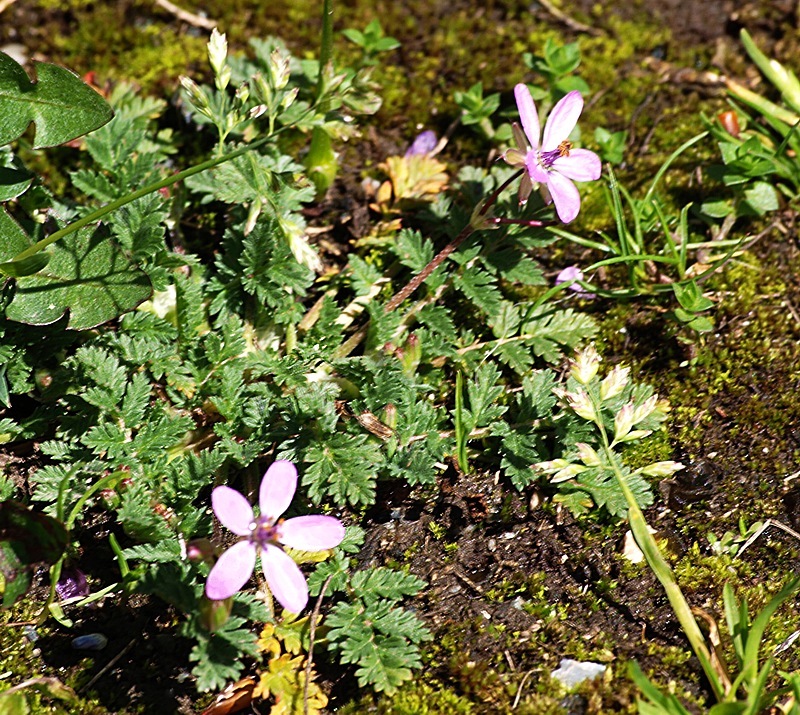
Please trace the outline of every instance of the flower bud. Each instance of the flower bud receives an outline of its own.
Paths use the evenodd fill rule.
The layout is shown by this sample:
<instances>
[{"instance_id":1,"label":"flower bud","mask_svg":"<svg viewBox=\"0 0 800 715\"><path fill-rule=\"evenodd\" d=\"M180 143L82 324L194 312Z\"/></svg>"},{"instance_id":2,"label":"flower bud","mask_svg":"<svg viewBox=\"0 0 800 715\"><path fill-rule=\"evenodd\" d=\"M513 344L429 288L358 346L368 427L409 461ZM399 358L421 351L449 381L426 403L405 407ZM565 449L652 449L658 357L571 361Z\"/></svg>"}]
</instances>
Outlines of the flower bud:
<instances>
[{"instance_id":1,"label":"flower bud","mask_svg":"<svg viewBox=\"0 0 800 715\"><path fill-rule=\"evenodd\" d=\"M299 91L299 87L293 87L292 89L285 93L281 101L281 107L284 109L288 109L294 102L297 96Z\"/></svg>"},{"instance_id":2,"label":"flower bud","mask_svg":"<svg viewBox=\"0 0 800 715\"><path fill-rule=\"evenodd\" d=\"M601 465L601 461L599 456L595 450L589 445L585 443L579 442L574 445L578 451L579 459L588 467L597 467Z\"/></svg>"},{"instance_id":3,"label":"flower bud","mask_svg":"<svg viewBox=\"0 0 800 715\"><path fill-rule=\"evenodd\" d=\"M566 399L569 406L576 414L590 422L596 422L598 418L593 405L589 396L585 391L581 390L576 393L566 393Z\"/></svg>"},{"instance_id":4,"label":"flower bud","mask_svg":"<svg viewBox=\"0 0 800 715\"><path fill-rule=\"evenodd\" d=\"M283 89L287 84L290 76L289 61L289 57L284 55L278 48L271 53L268 68L270 75L271 84L277 90Z\"/></svg>"},{"instance_id":5,"label":"flower bud","mask_svg":"<svg viewBox=\"0 0 800 715\"><path fill-rule=\"evenodd\" d=\"M654 394L633 411L633 425L637 424L648 417L656 410L658 403L658 395Z\"/></svg>"},{"instance_id":6,"label":"flower bud","mask_svg":"<svg viewBox=\"0 0 800 715\"><path fill-rule=\"evenodd\" d=\"M207 47L210 64L216 75L220 76L222 70L226 63L227 51L227 44L226 35L217 31L216 27L212 31ZM224 89L223 85L220 89Z\"/></svg>"},{"instance_id":7,"label":"flower bud","mask_svg":"<svg viewBox=\"0 0 800 715\"><path fill-rule=\"evenodd\" d=\"M188 542L186 546L186 556L189 561L196 563L204 562L211 564L214 562L215 550L211 542L206 538L200 538Z\"/></svg>"},{"instance_id":8,"label":"flower bud","mask_svg":"<svg viewBox=\"0 0 800 715\"><path fill-rule=\"evenodd\" d=\"M629 432L623 437L620 438L616 441L621 442L629 442L644 438L651 434L653 430L634 430Z\"/></svg>"},{"instance_id":9,"label":"flower bud","mask_svg":"<svg viewBox=\"0 0 800 715\"><path fill-rule=\"evenodd\" d=\"M550 461L546 461L534 464L533 468L548 474L557 472L567 467L571 464L569 461L561 458Z\"/></svg>"},{"instance_id":10,"label":"flower bud","mask_svg":"<svg viewBox=\"0 0 800 715\"><path fill-rule=\"evenodd\" d=\"M598 372L600 362L600 358L594 346L590 346L577 354L575 360L572 361L570 370L573 378L582 385L588 385Z\"/></svg>"},{"instance_id":11,"label":"flower bud","mask_svg":"<svg viewBox=\"0 0 800 715\"><path fill-rule=\"evenodd\" d=\"M669 477L676 472L684 468L684 464L673 461L661 461L649 465L641 469L642 473L648 476L656 477L660 478Z\"/></svg>"},{"instance_id":12,"label":"flower bud","mask_svg":"<svg viewBox=\"0 0 800 715\"><path fill-rule=\"evenodd\" d=\"M586 467L576 464L569 464L568 466L555 473L550 480L551 484L559 483L570 480L582 472L586 470Z\"/></svg>"},{"instance_id":13,"label":"flower bud","mask_svg":"<svg viewBox=\"0 0 800 715\"><path fill-rule=\"evenodd\" d=\"M634 409L633 404L629 402L624 405L615 417L614 424L614 441L622 441L631 430L634 423Z\"/></svg>"},{"instance_id":14,"label":"flower bud","mask_svg":"<svg viewBox=\"0 0 800 715\"><path fill-rule=\"evenodd\" d=\"M600 394L601 400L607 400L617 396L622 392L628 383L630 368L617 365L614 367L602 381L600 387Z\"/></svg>"}]
</instances>

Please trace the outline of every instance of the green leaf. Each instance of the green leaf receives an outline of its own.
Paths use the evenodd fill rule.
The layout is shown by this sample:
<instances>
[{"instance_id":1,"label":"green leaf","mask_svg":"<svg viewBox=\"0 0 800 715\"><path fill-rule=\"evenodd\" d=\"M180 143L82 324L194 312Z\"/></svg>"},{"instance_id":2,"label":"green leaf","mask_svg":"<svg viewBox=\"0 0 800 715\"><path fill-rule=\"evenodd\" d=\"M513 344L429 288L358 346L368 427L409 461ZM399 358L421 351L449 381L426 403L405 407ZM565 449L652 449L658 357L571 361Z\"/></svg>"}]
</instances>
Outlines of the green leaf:
<instances>
[{"instance_id":1,"label":"green leaf","mask_svg":"<svg viewBox=\"0 0 800 715\"><path fill-rule=\"evenodd\" d=\"M5 53L0 52L0 145L7 144L19 137L33 121L36 125L34 148L48 147L64 143L100 127L112 118L113 111L103 98L70 70L48 63L34 63L37 81L31 82L23 67Z\"/></svg>"},{"instance_id":2,"label":"green leaf","mask_svg":"<svg viewBox=\"0 0 800 715\"><path fill-rule=\"evenodd\" d=\"M4 264L12 262L12 259L21 252L31 246L33 242L30 238L14 219L4 210L4 209L0 209L0 259Z\"/></svg>"},{"instance_id":3,"label":"green leaf","mask_svg":"<svg viewBox=\"0 0 800 715\"><path fill-rule=\"evenodd\" d=\"M109 238L105 229L88 227L65 237L51 248L52 256L46 272L19 278L14 296L7 310L7 317L11 320L34 325L44 325L54 323L69 311L69 329L85 330L109 321L133 309L151 295L152 289L148 277L129 262L127 258Z\"/></svg>"},{"instance_id":4,"label":"green leaf","mask_svg":"<svg viewBox=\"0 0 800 715\"><path fill-rule=\"evenodd\" d=\"M44 269L50 261L51 256L49 253L39 252L27 258L0 263L0 273L9 277L17 278L32 275Z\"/></svg>"},{"instance_id":5,"label":"green leaf","mask_svg":"<svg viewBox=\"0 0 800 715\"><path fill-rule=\"evenodd\" d=\"M8 147L0 149L0 202L8 201L18 197L28 189L33 180L33 176L14 155Z\"/></svg>"},{"instance_id":6,"label":"green leaf","mask_svg":"<svg viewBox=\"0 0 800 715\"><path fill-rule=\"evenodd\" d=\"M332 184L337 172L338 164L330 136L322 127L316 126L312 132L312 141L305 159L305 164L308 176L315 185L318 197L322 195Z\"/></svg>"},{"instance_id":7,"label":"green leaf","mask_svg":"<svg viewBox=\"0 0 800 715\"><path fill-rule=\"evenodd\" d=\"M309 465L304 474L302 484L307 487L312 500L317 503L326 497L332 498L336 504L368 505L374 502L377 471L383 460L379 447L364 435L353 436L340 433L336 433L324 439L320 439L310 446L305 455L305 460Z\"/></svg>"},{"instance_id":8,"label":"green leaf","mask_svg":"<svg viewBox=\"0 0 800 715\"><path fill-rule=\"evenodd\" d=\"M33 512L21 503L14 501L0 502L0 584L2 588L2 607L9 607L28 590L31 582L33 565L43 562L53 564L60 558L67 544L67 531L60 521L41 513Z\"/></svg>"}]
</instances>

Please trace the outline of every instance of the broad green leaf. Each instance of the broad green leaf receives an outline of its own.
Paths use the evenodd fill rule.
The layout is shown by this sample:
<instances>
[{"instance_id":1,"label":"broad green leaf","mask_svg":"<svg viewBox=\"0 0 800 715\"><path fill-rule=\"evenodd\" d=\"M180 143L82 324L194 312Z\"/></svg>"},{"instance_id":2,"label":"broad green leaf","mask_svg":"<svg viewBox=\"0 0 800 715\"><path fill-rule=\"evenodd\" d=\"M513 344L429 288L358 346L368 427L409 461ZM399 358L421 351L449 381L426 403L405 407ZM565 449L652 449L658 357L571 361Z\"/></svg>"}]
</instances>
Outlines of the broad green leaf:
<instances>
[{"instance_id":1,"label":"broad green leaf","mask_svg":"<svg viewBox=\"0 0 800 715\"><path fill-rule=\"evenodd\" d=\"M0 208L0 261L9 262L18 254L32 245L32 241L25 232L19 225L4 209Z\"/></svg>"},{"instance_id":2,"label":"broad green leaf","mask_svg":"<svg viewBox=\"0 0 800 715\"><path fill-rule=\"evenodd\" d=\"M6 313L9 319L27 324L42 325L53 323L69 312L68 328L76 330L88 329L109 321L133 309L151 296L152 288L146 275L131 263L118 247L108 238L106 229L88 227L61 239L50 248L52 257L46 271L18 279L15 293Z\"/></svg>"},{"instance_id":3,"label":"broad green leaf","mask_svg":"<svg viewBox=\"0 0 800 715\"><path fill-rule=\"evenodd\" d=\"M24 133L30 123L35 122L36 126L34 149L62 144L100 127L112 118L113 111L103 98L70 70L48 63L34 63L37 81L32 83L23 67L6 54L0 51L0 146L9 143Z\"/></svg>"},{"instance_id":4,"label":"broad green leaf","mask_svg":"<svg viewBox=\"0 0 800 715\"><path fill-rule=\"evenodd\" d=\"M45 252L40 252L21 260L11 261L0 263L0 273L6 276L17 278L32 275L42 270L49 262L50 258L50 254Z\"/></svg>"}]
</instances>

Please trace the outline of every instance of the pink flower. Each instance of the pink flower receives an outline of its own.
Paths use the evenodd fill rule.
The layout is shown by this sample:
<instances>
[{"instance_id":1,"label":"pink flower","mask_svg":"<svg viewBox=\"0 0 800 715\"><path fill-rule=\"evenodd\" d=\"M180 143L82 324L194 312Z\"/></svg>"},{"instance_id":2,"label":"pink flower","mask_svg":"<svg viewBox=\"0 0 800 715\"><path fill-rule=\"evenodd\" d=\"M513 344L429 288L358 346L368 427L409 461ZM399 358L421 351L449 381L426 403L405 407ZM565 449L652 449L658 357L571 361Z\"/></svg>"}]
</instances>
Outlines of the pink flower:
<instances>
[{"instance_id":1,"label":"pink flower","mask_svg":"<svg viewBox=\"0 0 800 715\"><path fill-rule=\"evenodd\" d=\"M601 173L601 161L595 153L585 149L574 148L568 138L575 127L583 108L583 99L578 91L569 92L555 105L548 119L540 143L540 123L535 105L529 90L525 84L519 84L514 88L522 129L517 124L513 125L516 148L508 150L503 157L510 165L523 166L527 169L520 186L520 203L526 202L535 183L539 184L546 202L553 202L559 219L564 223L570 223L580 211L580 195L572 181L586 181L598 179Z\"/></svg>"},{"instance_id":2,"label":"pink flower","mask_svg":"<svg viewBox=\"0 0 800 715\"><path fill-rule=\"evenodd\" d=\"M288 611L298 614L307 605L308 590L305 578L294 560L282 549L281 545L305 551L318 551L336 547L344 539L345 529L341 522L334 517L319 515L300 516L284 520L278 518L290 505L297 487L297 470L290 461L277 461L269 467L262 480L259 492L260 515L256 517L250 504L242 494L228 486L217 486L212 493L212 505L215 515L226 528L243 538L224 552L213 567L206 582L205 593L211 600L224 600L240 590L249 579L254 569L257 555L260 554L262 569L268 586L276 600Z\"/></svg>"},{"instance_id":3,"label":"pink flower","mask_svg":"<svg viewBox=\"0 0 800 715\"><path fill-rule=\"evenodd\" d=\"M584 273L576 266L570 266L560 271L555 280L556 285L569 282L568 289L575 292L580 297L588 299L594 299L596 295L584 289L578 282L584 280Z\"/></svg>"}]
</instances>

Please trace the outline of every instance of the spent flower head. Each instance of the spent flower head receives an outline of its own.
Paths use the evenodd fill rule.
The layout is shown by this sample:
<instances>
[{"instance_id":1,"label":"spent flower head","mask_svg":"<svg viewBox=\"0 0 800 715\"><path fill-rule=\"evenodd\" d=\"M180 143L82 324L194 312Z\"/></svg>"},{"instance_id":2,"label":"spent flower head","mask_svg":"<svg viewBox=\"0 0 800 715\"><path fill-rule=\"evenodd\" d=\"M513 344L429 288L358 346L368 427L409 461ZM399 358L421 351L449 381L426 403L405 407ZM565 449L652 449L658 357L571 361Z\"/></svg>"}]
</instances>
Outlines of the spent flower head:
<instances>
[{"instance_id":1,"label":"spent flower head","mask_svg":"<svg viewBox=\"0 0 800 715\"><path fill-rule=\"evenodd\" d=\"M224 600L242 588L252 574L258 554L267 584L274 597L287 611L298 613L307 605L308 589L305 578L294 560L283 550L282 546L308 551L318 551L333 548L341 542L345 534L345 528L339 520L331 516L317 515L300 516L284 520L278 517L289 507L297 487L297 470L289 461L276 461L269 468L262 479L259 492L260 516L255 516L252 507L241 493L227 486L217 486L212 493L212 505L215 514L223 525L242 539L225 551L211 570L205 588L206 596L213 600Z\"/></svg>"},{"instance_id":2,"label":"spent flower head","mask_svg":"<svg viewBox=\"0 0 800 715\"><path fill-rule=\"evenodd\" d=\"M572 132L583 109L583 98L577 90L568 93L555 105L546 123L543 136L540 132L540 123L535 105L527 85L519 83L514 90L522 128L515 124L513 130L517 148L508 150L504 156L506 162L514 166L525 166L526 172L520 187L520 203L526 202L534 184L538 184L547 203L553 202L559 219L564 223L570 223L580 211L580 194L572 181L588 181L598 179L601 173L601 161L595 153L585 149L574 148L568 137Z\"/></svg>"}]
</instances>

